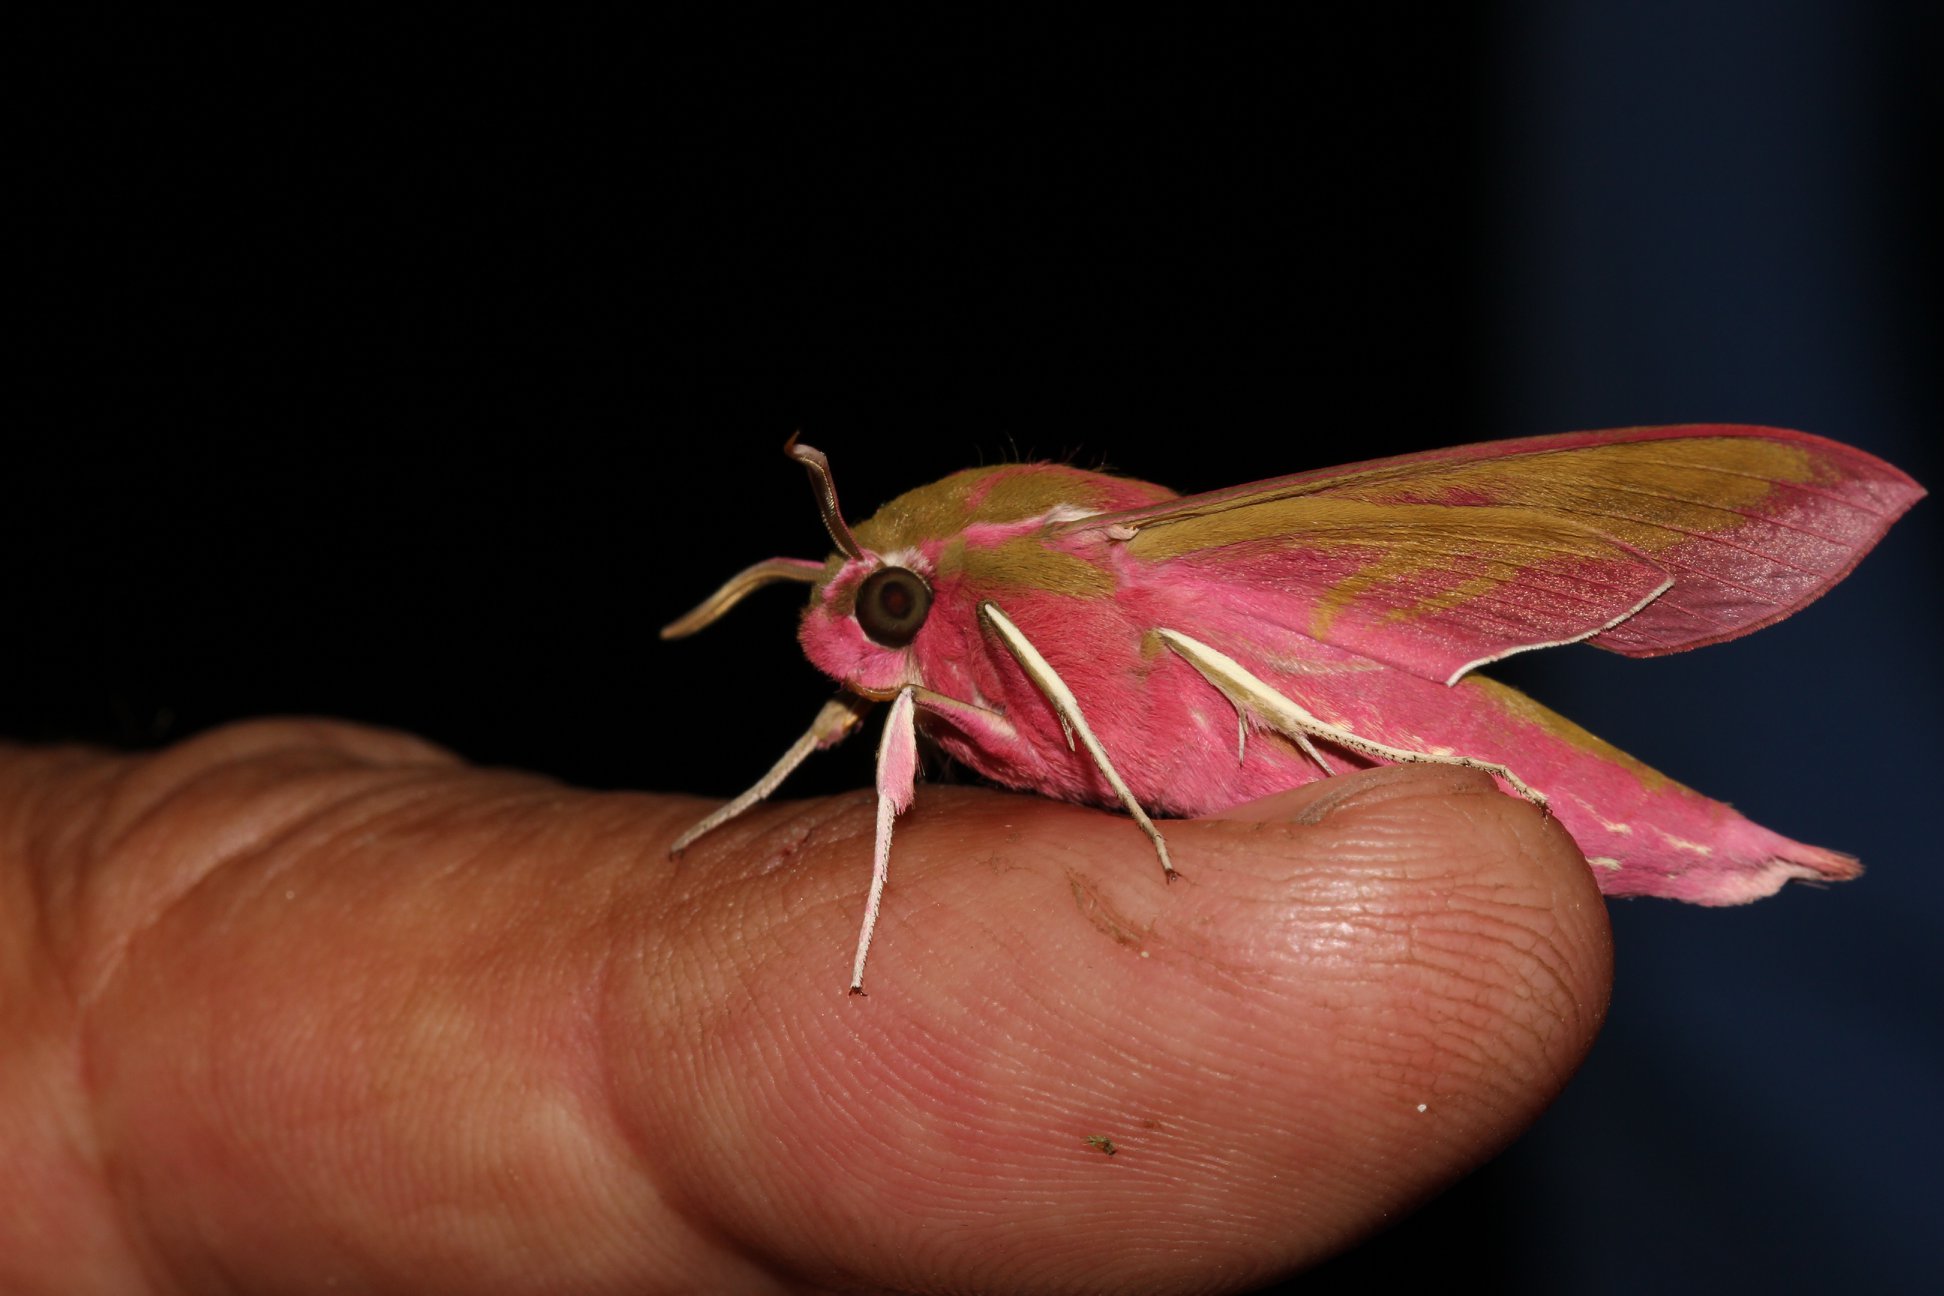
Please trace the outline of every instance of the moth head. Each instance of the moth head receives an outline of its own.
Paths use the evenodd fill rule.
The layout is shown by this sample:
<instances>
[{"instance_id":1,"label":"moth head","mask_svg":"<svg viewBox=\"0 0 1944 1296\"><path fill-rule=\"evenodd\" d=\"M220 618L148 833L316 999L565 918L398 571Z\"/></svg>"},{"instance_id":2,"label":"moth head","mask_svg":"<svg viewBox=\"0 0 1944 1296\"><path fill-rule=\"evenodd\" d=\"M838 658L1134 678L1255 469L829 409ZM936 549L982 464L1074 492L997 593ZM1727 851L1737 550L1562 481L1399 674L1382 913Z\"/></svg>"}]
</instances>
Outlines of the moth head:
<instances>
[{"instance_id":1,"label":"moth head","mask_svg":"<svg viewBox=\"0 0 1944 1296\"><path fill-rule=\"evenodd\" d=\"M803 582L815 586L798 635L811 662L852 690L870 696L885 696L919 679L909 649L927 623L933 604L933 564L929 555L914 547L879 553L862 545L841 512L827 457L792 437L785 452L807 468L825 527L838 551L826 563L779 558L759 563L738 574L694 610L663 629L662 638L686 637L715 621L755 588L781 581Z\"/></svg>"},{"instance_id":2,"label":"moth head","mask_svg":"<svg viewBox=\"0 0 1944 1296\"><path fill-rule=\"evenodd\" d=\"M878 553L862 545L842 514L826 456L792 439L785 450L808 470L824 525L838 551L826 566L828 576L817 585L798 635L811 662L855 691L881 697L919 679L908 650L926 624L933 602L931 561L917 548Z\"/></svg>"}]
</instances>

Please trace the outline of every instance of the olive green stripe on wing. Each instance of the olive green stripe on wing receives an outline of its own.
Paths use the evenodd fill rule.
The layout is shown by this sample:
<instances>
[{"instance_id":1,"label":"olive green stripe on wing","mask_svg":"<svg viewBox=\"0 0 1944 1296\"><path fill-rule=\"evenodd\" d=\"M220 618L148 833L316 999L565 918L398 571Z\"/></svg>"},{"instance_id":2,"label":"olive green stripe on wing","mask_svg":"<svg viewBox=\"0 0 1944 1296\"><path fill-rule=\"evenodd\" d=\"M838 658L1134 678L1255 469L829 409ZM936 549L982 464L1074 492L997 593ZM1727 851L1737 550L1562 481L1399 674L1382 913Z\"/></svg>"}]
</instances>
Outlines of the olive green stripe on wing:
<instances>
[{"instance_id":1,"label":"olive green stripe on wing","mask_svg":"<svg viewBox=\"0 0 1944 1296\"><path fill-rule=\"evenodd\" d=\"M1665 596L1595 639L1596 645L1629 655L1655 655L1737 637L1778 620L1811 601L1847 573L1918 494L1907 478L1857 451L1814 440L1739 436L1655 440L1588 447L1533 456L1528 460L1481 461L1442 478L1405 487L1412 499L1429 488L1446 496L1472 491L1545 509L1651 557L1674 582ZM1363 498L1396 498L1398 486L1373 484L1349 492Z\"/></svg>"},{"instance_id":2,"label":"olive green stripe on wing","mask_svg":"<svg viewBox=\"0 0 1944 1296\"><path fill-rule=\"evenodd\" d=\"M1331 481L1309 483L1297 494L1273 488L1256 497L1229 491L1212 507L1188 496L1174 509L1157 509L1122 523L1137 533L1129 549L1150 562L1274 534L1293 535L1313 518L1334 519L1329 510L1315 511L1325 501L1355 501L1371 505L1417 505L1429 508L1524 507L1557 514L1569 524L1584 513L1603 520L1586 526L1648 552L1674 544L1687 531L1718 532L1738 525L1781 484L1808 483L1814 467L1800 447L1745 438L1712 438L1701 441L1660 441L1596 446L1492 459L1393 466Z\"/></svg>"},{"instance_id":3,"label":"olive green stripe on wing","mask_svg":"<svg viewBox=\"0 0 1944 1296\"><path fill-rule=\"evenodd\" d=\"M1630 776L1644 792L1654 793L1682 786L1671 778L1515 689L1483 675L1472 675L1459 682L1457 687L1471 690L1489 705L1517 721L1533 725L1548 735Z\"/></svg>"},{"instance_id":4,"label":"olive green stripe on wing","mask_svg":"<svg viewBox=\"0 0 1944 1296\"><path fill-rule=\"evenodd\" d=\"M1158 582L1186 581L1194 588L1220 589L1224 607L1251 620L1269 622L1433 680L1446 681L1479 663L1521 650L1591 637L1633 613L1667 587L1667 575L1652 559L1615 541L1536 509L1379 504L1314 496L1265 505L1283 529L1246 540L1215 530L1224 542L1173 553L1170 532L1204 538L1223 519L1212 517L1139 534L1127 546L1136 563L1148 562Z\"/></svg>"},{"instance_id":5,"label":"olive green stripe on wing","mask_svg":"<svg viewBox=\"0 0 1944 1296\"><path fill-rule=\"evenodd\" d=\"M1130 534L1129 554L1157 565L1193 559L1200 568L1230 550L1244 555L1266 544L1317 551L1319 572L1305 577L1298 564L1237 563L1236 570L1317 590L1333 608L1359 597L1382 597L1373 578L1405 579L1444 553L1494 559L1534 571L1557 570L1557 558L1533 566L1486 534L1470 547L1437 535L1414 539L1418 528L1490 531L1490 512L1507 507L1545 519L1536 526L1571 550L1570 536L1594 535L1664 571L1673 585L1662 597L1599 634L1594 643L1629 655L1649 655L1731 638L1778 619L1814 598L1848 571L1922 491L1895 469L1858 451L1802 434L1729 429L1691 436L1667 429L1636 429L1614 434L1584 434L1570 443L1507 443L1507 453L1392 461L1327 476L1267 483L1260 494L1231 491L1098 520L1101 529ZM1329 551L1359 544L1372 547L1372 571L1346 574L1329 560ZM1531 578L1511 569L1504 579L1521 583ZM1406 606L1402 588L1390 606Z\"/></svg>"}]
</instances>

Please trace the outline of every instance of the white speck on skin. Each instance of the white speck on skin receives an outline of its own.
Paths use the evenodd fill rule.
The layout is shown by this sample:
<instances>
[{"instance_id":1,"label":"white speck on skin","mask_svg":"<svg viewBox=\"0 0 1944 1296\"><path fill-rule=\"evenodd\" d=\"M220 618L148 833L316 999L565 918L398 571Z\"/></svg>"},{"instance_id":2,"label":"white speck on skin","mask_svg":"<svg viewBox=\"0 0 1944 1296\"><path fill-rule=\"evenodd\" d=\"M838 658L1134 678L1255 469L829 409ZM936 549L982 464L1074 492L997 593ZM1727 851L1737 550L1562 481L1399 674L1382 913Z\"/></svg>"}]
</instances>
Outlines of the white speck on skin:
<instances>
[{"instance_id":1,"label":"white speck on skin","mask_svg":"<svg viewBox=\"0 0 1944 1296\"><path fill-rule=\"evenodd\" d=\"M1424 1103L1419 1103L1416 1108L1419 1113L1425 1113L1428 1109L1428 1105Z\"/></svg>"},{"instance_id":2,"label":"white speck on skin","mask_svg":"<svg viewBox=\"0 0 1944 1296\"><path fill-rule=\"evenodd\" d=\"M294 889L286 889L285 896L286 900L294 900L296 893Z\"/></svg>"}]
</instances>

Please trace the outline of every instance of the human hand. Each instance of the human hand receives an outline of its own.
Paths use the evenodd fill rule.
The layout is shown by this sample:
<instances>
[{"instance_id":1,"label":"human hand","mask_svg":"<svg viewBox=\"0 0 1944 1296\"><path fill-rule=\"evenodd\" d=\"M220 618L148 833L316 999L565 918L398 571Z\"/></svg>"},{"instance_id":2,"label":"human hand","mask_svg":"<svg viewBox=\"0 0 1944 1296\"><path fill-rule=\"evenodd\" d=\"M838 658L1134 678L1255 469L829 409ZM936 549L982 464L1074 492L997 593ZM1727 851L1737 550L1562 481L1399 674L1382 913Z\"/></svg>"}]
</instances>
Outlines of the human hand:
<instances>
[{"instance_id":1,"label":"human hand","mask_svg":"<svg viewBox=\"0 0 1944 1296\"><path fill-rule=\"evenodd\" d=\"M346 725L279 720L222 729L152 757L0 747L0 1290L375 1291L1242 1290L1343 1248L1488 1157L1537 1116L1589 1048L1607 1001L1611 959L1604 908L1582 859L1557 824L1468 771L1396 767L1311 785L1212 820L1165 825L1183 879L1164 885L1147 842L1124 818L1032 797L932 786L899 822L891 885L863 999L845 993L870 862L868 794L762 807L669 860L667 845L706 808L692 798L576 792L535 777L470 767L412 738Z\"/></svg>"}]
</instances>

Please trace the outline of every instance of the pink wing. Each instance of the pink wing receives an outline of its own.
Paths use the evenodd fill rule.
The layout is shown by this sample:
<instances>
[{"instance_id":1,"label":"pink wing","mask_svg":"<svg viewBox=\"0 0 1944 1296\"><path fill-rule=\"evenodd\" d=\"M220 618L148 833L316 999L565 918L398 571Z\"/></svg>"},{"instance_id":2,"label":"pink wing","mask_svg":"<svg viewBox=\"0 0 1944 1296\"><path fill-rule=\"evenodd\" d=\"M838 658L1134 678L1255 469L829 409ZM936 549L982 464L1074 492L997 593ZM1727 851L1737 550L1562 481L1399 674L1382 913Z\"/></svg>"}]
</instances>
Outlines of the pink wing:
<instances>
[{"instance_id":1,"label":"pink wing","mask_svg":"<svg viewBox=\"0 0 1944 1296\"><path fill-rule=\"evenodd\" d=\"M1738 637L1793 613L1842 578L1924 491L1904 473L1864 452L1798 431L1726 425L1687 425L1592 432L1489 443L1290 476L1066 524L1061 533L1078 543L1121 542L1135 569L1164 584L1219 582L1223 600L1244 613L1429 678L1453 681L1475 666L1518 651L1584 639L1627 656L1653 656Z\"/></svg>"}]
</instances>

